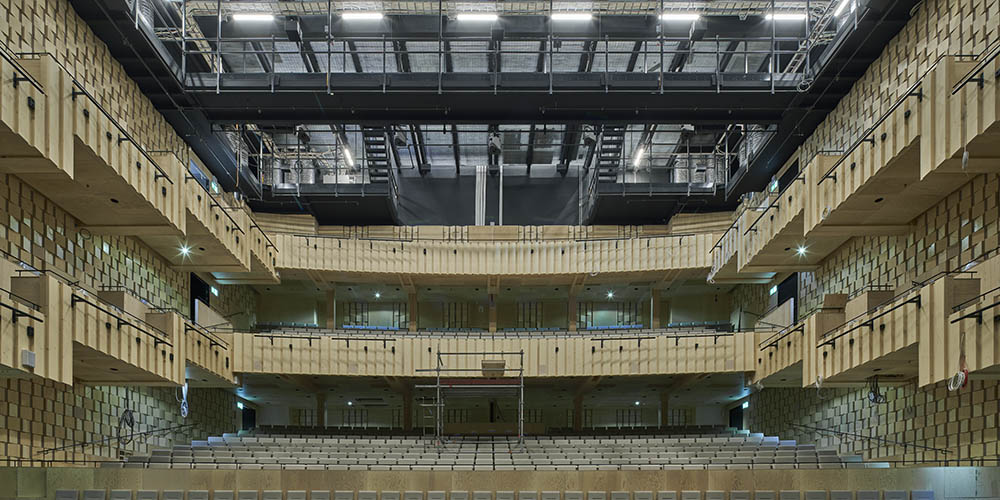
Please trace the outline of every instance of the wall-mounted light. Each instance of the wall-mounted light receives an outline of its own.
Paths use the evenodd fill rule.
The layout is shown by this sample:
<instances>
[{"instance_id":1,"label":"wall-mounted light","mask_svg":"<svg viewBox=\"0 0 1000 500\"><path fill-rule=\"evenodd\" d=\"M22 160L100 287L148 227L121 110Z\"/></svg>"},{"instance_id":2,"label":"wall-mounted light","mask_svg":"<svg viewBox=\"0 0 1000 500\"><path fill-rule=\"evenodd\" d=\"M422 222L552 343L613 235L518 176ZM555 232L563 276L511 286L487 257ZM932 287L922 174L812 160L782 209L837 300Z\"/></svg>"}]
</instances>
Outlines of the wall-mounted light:
<instances>
[{"instance_id":1,"label":"wall-mounted light","mask_svg":"<svg viewBox=\"0 0 1000 500\"><path fill-rule=\"evenodd\" d=\"M776 13L774 14L767 14L765 17L766 20L787 21L803 21L807 18L806 14L802 13Z\"/></svg>"},{"instance_id":2,"label":"wall-mounted light","mask_svg":"<svg viewBox=\"0 0 1000 500\"><path fill-rule=\"evenodd\" d=\"M749 408L750 404L749 401L744 401L741 406L744 410Z\"/></svg>"},{"instance_id":3,"label":"wall-mounted light","mask_svg":"<svg viewBox=\"0 0 1000 500\"><path fill-rule=\"evenodd\" d=\"M608 299L613 299L614 297L614 292L611 290L609 290L606 295Z\"/></svg>"},{"instance_id":4,"label":"wall-mounted light","mask_svg":"<svg viewBox=\"0 0 1000 500\"><path fill-rule=\"evenodd\" d=\"M798 246L796 250L796 253L800 256L805 256L808 249L804 246Z\"/></svg>"},{"instance_id":5,"label":"wall-mounted light","mask_svg":"<svg viewBox=\"0 0 1000 500\"><path fill-rule=\"evenodd\" d=\"M381 297L380 291L379 293L377 290L374 294L374 298L376 299L380 299Z\"/></svg>"},{"instance_id":6,"label":"wall-mounted light","mask_svg":"<svg viewBox=\"0 0 1000 500\"><path fill-rule=\"evenodd\" d=\"M179 249L179 252L182 257L187 257L189 256L191 251L190 247L186 245L182 245Z\"/></svg>"},{"instance_id":7,"label":"wall-mounted light","mask_svg":"<svg viewBox=\"0 0 1000 500\"><path fill-rule=\"evenodd\" d=\"M633 161L633 167L637 167L640 165L643 158L646 152L646 147L640 146L636 151Z\"/></svg>"}]
</instances>

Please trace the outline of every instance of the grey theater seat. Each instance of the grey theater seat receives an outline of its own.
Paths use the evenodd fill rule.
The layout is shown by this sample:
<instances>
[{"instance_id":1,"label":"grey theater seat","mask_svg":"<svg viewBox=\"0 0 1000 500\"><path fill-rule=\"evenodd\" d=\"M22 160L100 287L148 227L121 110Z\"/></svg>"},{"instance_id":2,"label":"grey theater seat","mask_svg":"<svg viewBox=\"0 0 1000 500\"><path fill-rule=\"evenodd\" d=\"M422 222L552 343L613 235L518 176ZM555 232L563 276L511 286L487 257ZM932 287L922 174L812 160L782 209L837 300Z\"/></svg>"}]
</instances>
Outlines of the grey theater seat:
<instances>
[{"instance_id":1,"label":"grey theater seat","mask_svg":"<svg viewBox=\"0 0 1000 500\"><path fill-rule=\"evenodd\" d=\"M398 491L381 491L381 500L400 500L402 494ZM365 500L361 499L359 495L359 500Z\"/></svg>"},{"instance_id":2,"label":"grey theater seat","mask_svg":"<svg viewBox=\"0 0 1000 500\"><path fill-rule=\"evenodd\" d=\"M313 490L309 492L310 500L331 500L331 495L329 490Z\"/></svg>"},{"instance_id":3,"label":"grey theater seat","mask_svg":"<svg viewBox=\"0 0 1000 500\"><path fill-rule=\"evenodd\" d=\"M102 489L103 490L92 489L88 489L83 491L83 500L107 500L107 491Z\"/></svg>"},{"instance_id":4,"label":"grey theater seat","mask_svg":"<svg viewBox=\"0 0 1000 500\"><path fill-rule=\"evenodd\" d=\"M283 491L279 490L266 490L262 492L262 500L282 500Z\"/></svg>"},{"instance_id":5,"label":"grey theater seat","mask_svg":"<svg viewBox=\"0 0 1000 500\"><path fill-rule=\"evenodd\" d=\"M414 491L405 491L403 495L403 500L424 500L424 491Z\"/></svg>"},{"instance_id":6,"label":"grey theater seat","mask_svg":"<svg viewBox=\"0 0 1000 500\"><path fill-rule=\"evenodd\" d=\"M564 500L583 500L583 492L579 491L564 491Z\"/></svg>"},{"instance_id":7,"label":"grey theater seat","mask_svg":"<svg viewBox=\"0 0 1000 500\"><path fill-rule=\"evenodd\" d=\"M810 490L805 492L805 500L827 500L828 496L827 491L814 490Z\"/></svg>"},{"instance_id":8,"label":"grey theater seat","mask_svg":"<svg viewBox=\"0 0 1000 500\"><path fill-rule=\"evenodd\" d=\"M541 500L561 500L561 492L557 491L541 491Z\"/></svg>"},{"instance_id":9,"label":"grey theater seat","mask_svg":"<svg viewBox=\"0 0 1000 500\"><path fill-rule=\"evenodd\" d=\"M338 490L334 492L333 497L334 500L354 500L354 490L345 491L347 490Z\"/></svg>"},{"instance_id":10,"label":"grey theater seat","mask_svg":"<svg viewBox=\"0 0 1000 500\"><path fill-rule=\"evenodd\" d=\"M158 490L138 490L136 493L136 500L158 500Z\"/></svg>"},{"instance_id":11,"label":"grey theater seat","mask_svg":"<svg viewBox=\"0 0 1000 500\"><path fill-rule=\"evenodd\" d=\"M884 496L884 500L908 500L909 495L907 491L901 490L884 490L883 494Z\"/></svg>"},{"instance_id":12,"label":"grey theater seat","mask_svg":"<svg viewBox=\"0 0 1000 500\"><path fill-rule=\"evenodd\" d=\"M880 492L876 490L859 490L856 494L856 500L880 500Z\"/></svg>"},{"instance_id":13,"label":"grey theater seat","mask_svg":"<svg viewBox=\"0 0 1000 500\"><path fill-rule=\"evenodd\" d=\"M930 490L913 490L911 493L911 500L934 500L934 492Z\"/></svg>"},{"instance_id":14,"label":"grey theater seat","mask_svg":"<svg viewBox=\"0 0 1000 500\"><path fill-rule=\"evenodd\" d=\"M238 500L258 500L259 495L257 490L240 490L237 495Z\"/></svg>"},{"instance_id":15,"label":"grey theater seat","mask_svg":"<svg viewBox=\"0 0 1000 500\"><path fill-rule=\"evenodd\" d=\"M801 500L801 492L797 490L783 490L779 492L779 500Z\"/></svg>"},{"instance_id":16,"label":"grey theater seat","mask_svg":"<svg viewBox=\"0 0 1000 500\"><path fill-rule=\"evenodd\" d=\"M470 493L467 491L450 491L449 494L449 500L470 500ZM486 500L490 500L488 497ZM488 493L489 492L483 492Z\"/></svg>"},{"instance_id":17,"label":"grey theater seat","mask_svg":"<svg viewBox=\"0 0 1000 500\"><path fill-rule=\"evenodd\" d=\"M705 500L726 500L726 493L723 491L714 490L710 490L705 492Z\"/></svg>"},{"instance_id":18,"label":"grey theater seat","mask_svg":"<svg viewBox=\"0 0 1000 500\"><path fill-rule=\"evenodd\" d=\"M830 500L854 500L854 495L853 491L841 490L836 490L834 491L830 491Z\"/></svg>"},{"instance_id":19,"label":"grey theater seat","mask_svg":"<svg viewBox=\"0 0 1000 500\"><path fill-rule=\"evenodd\" d=\"M357 492L357 500L378 500L378 492L370 490L362 490Z\"/></svg>"},{"instance_id":20,"label":"grey theater seat","mask_svg":"<svg viewBox=\"0 0 1000 500\"><path fill-rule=\"evenodd\" d=\"M606 500L607 496L606 491L587 491L587 500Z\"/></svg>"},{"instance_id":21,"label":"grey theater seat","mask_svg":"<svg viewBox=\"0 0 1000 500\"><path fill-rule=\"evenodd\" d=\"M702 500L702 492L693 490L681 491L681 500Z\"/></svg>"},{"instance_id":22,"label":"grey theater seat","mask_svg":"<svg viewBox=\"0 0 1000 500\"><path fill-rule=\"evenodd\" d=\"M677 500L677 491L657 491L657 500Z\"/></svg>"},{"instance_id":23,"label":"grey theater seat","mask_svg":"<svg viewBox=\"0 0 1000 500\"><path fill-rule=\"evenodd\" d=\"M187 493L187 500L209 500L209 494L207 490L189 490ZM167 500L166 498L163 500Z\"/></svg>"},{"instance_id":24,"label":"grey theater seat","mask_svg":"<svg viewBox=\"0 0 1000 500\"><path fill-rule=\"evenodd\" d=\"M611 491L611 500L631 500L631 493L628 491Z\"/></svg>"},{"instance_id":25,"label":"grey theater seat","mask_svg":"<svg viewBox=\"0 0 1000 500\"><path fill-rule=\"evenodd\" d=\"M495 495L496 500L515 500L515 495L513 491L497 491Z\"/></svg>"},{"instance_id":26,"label":"grey theater seat","mask_svg":"<svg viewBox=\"0 0 1000 500\"><path fill-rule=\"evenodd\" d=\"M55 500L78 500L79 492L76 490L57 490L55 493Z\"/></svg>"},{"instance_id":27,"label":"grey theater seat","mask_svg":"<svg viewBox=\"0 0 1000 500\"><path fill-rule=\"evenodd\" d=\"M518 491L518 500L538 500L538 496L537 491Z\"/></svg>"},{"instance_id":28,"label":"grey theater seat","mask_svg":"<svg viewBox=\"0 0 1000 500\"><path fill-rule=\"evenodd\" d=\"M233 490L213 490L212 500L234 500L235 496ZM256 499L256 496L253 497Z\"/></svg>"},{"instance_id":29,"label":"grey theater seat","mask_svg":"<svg viewBox=\"0 0 1000 500\"><path fill-rule=\"evenodd\" d=\"M755 500L776 500L776 495L774 491L768 490L758 490L754 492L754 496Z\"/></svg>"},{"instance_id":30,"label":"grey theater seat","mask_svg":"<svg viewBox=\"0 0 1000 500\"><path fill-rule=\"evenodd\" d=\"M434 490L436 491L431 491L427 492L427 500L446 500L446 491Z\"/></svg>"},{"instance_id":31,"label":"grey theater seat","mask_svg":"<svg viewBox=\"0 0 1000 500\"><path fill-rule=\"evenodd\" d=\"M751 496L750 492L746 490L735 490L730 492L730 500L750 500Z\"/></svg>"},{"instance_id":32,"label":"grey theater seat","mask_svg":"<svg viewBox=\"0 0 1000 500\"><path fill-rule=\"evenodd\" d=\"M115 489L110 491L110 495L109 496L110 500L132 500L133 498L132 490Z\"/></svg>"},{"instance_id":33,"label":"grey theater seat","mask_svg":"<svg viewBox=\"0 0 1000 500\"><path fill-rule=\"evenodd\" d=\"M286 496L287 500L307 500L307 492L304 490L290 490L286 492Z\"/></svg>"},{"instance_id":34,"label":"grey theater seat","mask_svg":"<svg viewBox=\"0 0 1000 500\"><path fill-rule=\"evenodd\" d=\"M184 500L185 496L184 495L184 491L180 490L163 490L162 500Z\"/></svg>"},{"instance_id":35,"label":"grey theater seat","mask_svg":"<svg viewBox=\"0 0 1000 500\"><path fill-rule=\"evenodd\" d=\"M634 500L653 500L653 491L634 491L633 496Z\"/></svg>"}]
</instances>

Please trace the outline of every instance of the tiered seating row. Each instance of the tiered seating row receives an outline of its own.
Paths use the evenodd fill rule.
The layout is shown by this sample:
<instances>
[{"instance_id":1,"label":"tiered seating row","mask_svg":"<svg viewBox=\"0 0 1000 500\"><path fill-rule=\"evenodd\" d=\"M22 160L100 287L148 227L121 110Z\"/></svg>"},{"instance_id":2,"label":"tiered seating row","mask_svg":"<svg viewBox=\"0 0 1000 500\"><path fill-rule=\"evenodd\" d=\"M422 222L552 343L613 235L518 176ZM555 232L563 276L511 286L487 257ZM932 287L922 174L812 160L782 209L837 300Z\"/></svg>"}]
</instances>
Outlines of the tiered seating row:
<instances>
[{"instance_id":1,"label":"tiered seating row","mask_svg":"<svg viewBox=\"0 0 1000 500\"><path fill-rule=\"evenodd\" d=\"M410 491L336 490L332 492L328 490L213 490L210 495L209 490L162 490L138 490L133 497L133 490L114 489L89 489L82 492L75 490L56 490L55 500L283 500L481 500L585 500L608 500L609 492L605 491L448 491ZM734 490L730 491L710 490L684 490L682 491L611 491L610 500L724 500L728 497L732 500L803 500L836 500L880 500L884 496L884 500L934 500L934 492L929 490L831 490L780 490Z\"/></svg>"},{"instance_id":2,"label":"tiered seating row","mask_svg":"<svg viewBox=\"0 0 1000 500\"><path fill-rule=\"evenodd\" d=\"M888 467L886 463L863 463L860 456L839 456L836 450L817 450L815 445L801 444L759 434L685 437L598 438L530 438L523 444L504 439L494 441L460 440L439 446L418 438L394 438L231 436L193 442L190 446L176 446L172 449L154 450L151 456L133 456L124 464L107 464L129 468L355 470L679 470L875 468Z\"/></svg>"}]
</instances>

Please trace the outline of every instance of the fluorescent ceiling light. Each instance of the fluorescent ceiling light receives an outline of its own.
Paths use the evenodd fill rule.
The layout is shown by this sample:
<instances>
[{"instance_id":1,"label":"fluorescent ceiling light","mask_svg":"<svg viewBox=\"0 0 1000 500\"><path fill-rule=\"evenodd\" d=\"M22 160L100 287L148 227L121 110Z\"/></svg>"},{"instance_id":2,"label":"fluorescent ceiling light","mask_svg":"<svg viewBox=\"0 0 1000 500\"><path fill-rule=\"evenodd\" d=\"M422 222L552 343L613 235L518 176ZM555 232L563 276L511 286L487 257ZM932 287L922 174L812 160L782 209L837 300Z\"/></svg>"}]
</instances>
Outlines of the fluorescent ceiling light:
<instances>
[{"instance_id":1,"label":"fluorescent ceiling light","mask_svg":"<svg viewBox=\"0 0 1000 500\"><path fill-rule=\"evenodd\" d=\"M697 13L663 13L660 17L661 20L668 21L697 21L701 16Z\"/></svg>"},{"instance_id":2,"label":"fluorescent ceiling light","mask_svg":"<svg viewBox=\"0 0 1000 500\"><path fill-rule=\"evenodd\" d=\"M645 153L645 148L640 146L635 154L635 157L633 161L633 167L638 167L641 163L642 160Z\"/></svg>"},{"instance_id":3,"label":"fluorescent ceiling light","mask_svg":"<svg viewBox=\"0 0 1000 500\"><path fill-rule=\"evenodd\" d=\"M806 19L806 14L802 13L778 13L774 14L767 14L764 18L768 20L789 21L802 21Z\"/></svg>"},{"instance_id":4,"label":"fluorescent ceiling light","mask_svg":"<svg viewBox=\"0 0 1000 500\"><path fill-rule=\"evenodd\" d=\"M274 15L270 14L254 13L237 13L232 16L233 21L261 21L261 22L274 20Z\"/></svg>"},{"instance_id":5,"label":"fluorescent ceiling light","mask_svg":"<svg viewBox=\"0 0 1000 500\"><path fill-rule=\"evenodd\" d=\"M551 14L551 19L555 21L588 21L592 19L593 15L587 12L556 12Z\"/></svg>"},{"instance_id":6,"label":"fluorescent ceiling light","mask_svg":"<svg viewBox=\"0 0 1000 500\"><path fill-rule=\"evenodd\" d=\"M498 15L494 13L461 13L456 16L457 21L490 22L494 22L498 20Z\"/></svg>"},{"instance_id":7,"label":"fluorescent ceiling light","mask_svg":"<svg viewBox=\"0 0 1000 500\"><path fill-rule=\"evenodd\" d=\"M380 12L343 12L341 18L347 20L380 20L383 18L383 14Z\"/></svg>"},{"instance_id":8,"label":"fluorescent ceiling light","mask_svg":"<svg viewBox=\"0 0 1000 500\"><path fill-rule=\"evenodd\" d=\"M351 153L350 150L345 147L343 148L343 152L345 159L345 160L349 167L354 167L354 161Z\"/></svg>"}]
</instances>

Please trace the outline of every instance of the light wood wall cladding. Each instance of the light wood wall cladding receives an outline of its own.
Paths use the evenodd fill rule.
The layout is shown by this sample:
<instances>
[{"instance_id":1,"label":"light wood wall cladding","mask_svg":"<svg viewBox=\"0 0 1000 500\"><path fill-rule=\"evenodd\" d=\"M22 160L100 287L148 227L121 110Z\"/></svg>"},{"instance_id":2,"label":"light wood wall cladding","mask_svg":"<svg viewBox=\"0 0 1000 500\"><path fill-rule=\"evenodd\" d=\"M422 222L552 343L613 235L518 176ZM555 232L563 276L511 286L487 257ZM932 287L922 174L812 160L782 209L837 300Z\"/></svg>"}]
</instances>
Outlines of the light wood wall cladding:
<instances>
[{"instance_id":1,"label":"light wood wall cladding","mask_svg":"<svg viewBox=\"0 0 1000 500\"><path fill-rule=\"evenodd\" d=\"M847 331L852 331L836 339L833 344L818 346L817 374L830 382L860 382L874 375L884 376L911 377L918 374L918 354L915 350L920 337L931 335L939 323L938 314L944 309L938 289L933 284L901 296L887 305L856 318L848 318L849 324L819 334L818 342L822 344ZM920 301L901 305L910 299Z\"/></svg>"},{"instance_id":2,"label":"light wood wall cladding","mask_svg":"<svg viewBox=\"0 0 1000 500\"><path fill-rule=\"evenodd\" d=\"M209 333L203 334L196 330L183 327L184 320L179 317L181 334L180 338L184 339L185 353L185 359L219 378L215 382L222 382L228 384L235 385L236 380L233 371L233 362L232 358L234 351L232 340L233 334L217 333Z\"/></svg>"},{"instance_id":3,"label":"light wood wall cladding","mask_svg":"<svg viewBox=\"0 0 1000 500\"><path fill-rule=\"evenodd\" d=\"M47 297L49 291L41 279L26 288L17 279L13 280L15 265L5 259L0 259L0 286L5 291L0 291L0 302L19 312L6 308L0 309L0 363L9 375L35 376L67 384L72 383L72 353L71 340L57 327L59 318L50 316ZM25 367L22 363L22 349L35 353L35 368Z\"/></svg>"},{"instance_id":4,"label":"light wood wall cladding","mask_svg":"<svg viewBox=\"0 0 1000 500\"><path fill-rule=\"evenodd\" d=\"M188 215L188 235L192 250L192 258L183 265L192 270L235 272L250 272L250 245L247 240L249 230L248 217L240 210L227 210L220 198L217 205L197 181L189 177L183 181ZM197 245L203 241L206 245Z\"/></svg>"},{"instance_id":5,"label":"light wood wall cladding","mask_svg":"<svg viewBox=\"0 0 1000 500\"><path fill-rule=\"evenodd\" d=\"M24 478L29 471L0 467L0 480L12 485L12 496L19 498L29 497L39 485L46 485L44 500L54 500L54 491L64 489L137 490L197 490L227 492L238 490L315 491L349 491L353 499L357 492L418 491L424 497L428 491L465 492L488 491L491 499L498 491L529 492L533 498L543 491L565 492L574 491L599 494L601 498L610 498L610 492L628 492L631 499L635 492L670 492L680 499L685 491L696 492L699 498L710 491L725 497L731 492L753 490L757 493L789 491L801 496L804 490L833 491L853 491L879 491L904 490L909 499L909 490L931 491L936 499L961 498L986 500L996 493L996 485L1000 472L994 467L901 467L875 471L860 469L832 470L784 470L780 472L744 470L585 471L570 473L563 471L449 471L387 471L203 470L171 470L141 469L127 471L97 468L73 469L52 467L30 471L32 480Z\"/></svg>"},{"instance_id":6,"label":"light wood wall cladding","mask_svg":"<svg viewBox=\"0 0 1000 500\"><path fill-rule=\"evenodd\" d=\"M767 381L768 378L781 373L794 380L798 380L804 371L801 366L806 348L813 348L814 344L810 343L805 324L791 325L785 336L778 331L770 332L755 332L757 349L755 358L753 381Z\"/></svg>"},{"instance_id":7,"label":"light wood wall cladding","mask_svg":"<svg viewBox=\"0 0 1000 500\"><path fill-rule=\"evenodd\" d=\"M969 371L975 376L995 377L1000 371L1000 310L996 307L985 309L1000 301L1000 257L994 257L970 269L965 282L978 285L974 287L967 286L961 289L943 290L942 294L951 293L949 302L955 306L945 309L943 317L937 321L945 335L927 339L922 338L921 342L927 342L928 348L921 348L921 369L920 386L946 381L961 369L961 359L963 355ZM982 309L980 317L958 319ZM982 292L977 296L971 296L977 292Z\"/></svg>"},{"instance_id":8,"label":"light wood wall cladding","mask_svg":"<svg viewBox=\"0 0 1000 500\"><path fill-rule=\"evenodd\" d=\"M802 389L768 388L751 394L749 410L745 413L749 429L804 443L816 443L817 447L838 449L841 455L859 454L867 460L899 459L914 460L928 460L992 458L998 454L998 402L1000 398L1000 382L993 380L971 381L968 387L960 392L949 392L944 382L921 388L914 380L900 385L882 383L880 392L888 398L885 404L870 404L868 397L868 388L844 388ZM848 439L798 426L804 426L877 436L885 440ZM887 444L893 442L908 442L951 451L945 453ZM890 470L923 470L923 467L909 468L904 467ZM883 471L869 471L874 476L883 477ZM948 467L947 470L958 473L964 468Z\"/></svg>"},{"instance_id":9,"label":"light wood wall cladding","mask_svg":"<svg viewBox=\"0 0 1000 500\"><path fill-rule=\"evenodd\" d=\"M262 336L248 333L236 333L234 372L364 376L434 376L417 370L436 368L438 352L524 352L525 376L535 377L703 373L752 371L756 350L753 334L738 333L731 337L684 339L660 338L638 341L592 341L589 337L548 339L397 338L394 342L332 340L327 337L303 338ZM445 366L449 368L479 369L481 360L500 356L446 356ZM504 356L507 368L516 368L520 362L517 356ZM474 372L442 374L454 377L479 376ZM517 376L508 370L506 376Z\"/></svg>"},{"instance_id":10,"label":"light wood wall cladding","mask_svg":"<svg viewBox=\"0 0 1000 500\"><path fill-rule=\"evenodd\" d=\"M73 162L72 123L70 111L60 97L69 94L71 83L67 75L50 60L23 61L19 68L4 59L0 63L3 78L0 93L0 170L12 173L27 172L57 174L72 177L74 170ZM33 77L35 81L23 81L14 86L14 78Z\"/></svg>"},{"instance_id":11,"label":"light wood wall cladding","mask_svg":"<svg viewBox=\"0 0 1000 500\"><path fill-rule=\"evenodd\" d=\"M57 461L72 460L108 460L133 455L148 455L153 448L170 448L176 444L190 444L192 439L202 440L231 431L238 425L235 398L231 390L192 387L188 394L190 413L186 419L180 416L177 388L78 385L72 386L38 378L2 378L0 382L0 452L0 458L26 458L26 465L38 465L42 450L79 443L106 440L98 445L72 448L45 454L46 458ZM118 441L118 420L125 405L126 392L136 413L135 431L161 429L190 424L175 431L150 434L120 447ZM0 478L5 494L10 493L12 483ZM62 470L81 472L87 468L75 467Z\"/></svg>"},{"instance_id":12,"label":"light wood wall cladding","mask_svg":"<svg viewBox=\"0 0 1000 500\"><path fill-rule=\"evenodd\" d=\"M71 335L74 343L74 378L95 383L119 381L124 377L132 383L159 383L175 385L183 385L185 378L182 339L176 336L176 329L164 331L152 331L149 325L134 321L128 324L120 323L119 319L126 321L132 320L120 314L110 314L91 304L96 304L108 311L110 306L102 303L94 296L73 288L66 283L58 282L55 287L58 292L58 314L64 315L61 327L65 335ZM100 366L88 365L86 361L91 355L101 360ZM91 303L78 301L74 304L73 295L84 298ZM164 340L170 344L158 343L156 339ZM118 366L115 361L121 362L124 366ZM44 279L53 279L47 275Z\"/></svg>"},{"instance_id":13,"label":"light wood wall cladding","mask_svg":"<svg viewBox=\"0 0 1000 500\"><path fill-rule=\"evenodd\" d=\"M423 241L393 242L285 235L276 235L274 239L279 248L278 268L338 272L453 275L529 275L631 272L708 268L710 251L716 236L711 233L679 237L658 237L587 241L457 242Z\"/></svg>"},{"instance_id":14,"label":"light wood wall cladding","mask_svg":"<svg viewBox=\"0 0 1000 500\"><path fill-rule=\"evenodd\" d=\"M768 270L775 270L774 266L781 266L788 257L792 257L792 263L803 260L795 254L796 247L804 243L803 228L804 192L806 188L803 181L795 180L781 193L775 193L767 198L767 205L764 211L747 210L746 230L738 235L740 246L738 253L740 272L754 266L763 266ZM766 249L770 255L754 260ZM791 248L786 252L784 248Z\"/></svg>"}]
</instances>

